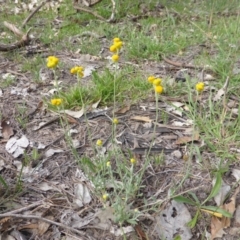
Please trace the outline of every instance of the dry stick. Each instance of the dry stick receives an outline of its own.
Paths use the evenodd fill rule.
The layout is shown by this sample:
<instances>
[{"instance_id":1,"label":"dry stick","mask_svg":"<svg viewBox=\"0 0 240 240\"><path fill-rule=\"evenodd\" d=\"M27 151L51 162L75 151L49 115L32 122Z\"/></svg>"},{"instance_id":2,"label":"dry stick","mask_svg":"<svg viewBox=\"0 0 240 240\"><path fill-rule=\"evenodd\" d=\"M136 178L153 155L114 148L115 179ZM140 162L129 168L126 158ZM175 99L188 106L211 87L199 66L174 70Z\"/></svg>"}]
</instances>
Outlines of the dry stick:
<instances>
[{"instance_id":1,"label":"dry stick","mask_svg":"<svg viewBox=\"0 0 240 240\"><path fill-rule=\"evenodd\" d=\"M107 21L108 23L109 21L109 23L114 21L116 9L116 4L114 0L111 0L112 4L112 12L110 17Z\"/></svg>"},{"instance_id":2,"label":"dry stick","mask_svg":"<svg viewBox=\"0 0 240 240\"><path fill-rule=\"evenodd\" d=\"M26 34L24 34L16 27L12 24L5 22L4 21L4 25L12 31L15 33L13 34L20 35L20 33L22 37L20 41L14 43L9 45L0 43L0 51L8 51L23 47L24 46L28 45L29 41L30 43L29 33L31 29L31 28L28 30Z\"/></svg>"},{"instance_id":3,"label":"dry stick","mask_svg":"<svg viewBox=\"0 0 240 240\"><path fill-rule=\"evenodd\" d=\"M25 207L20 208L12 211L8 212L8 214L15 214L20 212L25 211L27 210L43 204L45 203L44 200L39 200L41 201L36 202Z\"/></svg>"},{"instance_id":4,"label":"dry stick","mask_svg":"<svg viewBox=\"0 0 240 240\"><path fill-rule=\"evenodd\" d=\"M12 70L8 69L6 69L7 72L12 74L21 76L22 77L26 80L29 81L29 80L24 74L16 72Z\"/></svg>"},{"instance_id":5,"label":"dry stick","mask_svg":"<svg viewBox=\"0 0 240 240\"><path fill-rule=\"evenodd\" d=\"M39 11L41 7L45 5L46 3L50 1L51 0L46 0L42 2L39 6L35 8L27 18L23 21L22 28L28 23L26 22L29 22L32 17L33 17L35 13Z\"/></svg>"},{"instance_id":6,"label":"dry stick","mask_svg":"<svg viewBox=\"0 0 240 240\"><path fill-rule=\"evenodd\" d=\"M33 215L28 215L16 214L12 214L7 213L3 214L0 214L0 218L10 217L17 218L29 219L33 219L46 222L52 224L66 229L78 234L82 236L84 236L85 233L82 232L75 229L64 224L53 221L46 218L41 217Z\"/></svg>"},{"instance_id":7,"label":"dry stick","mask_svg":"<svg viewBox=\"0 0 240 240\"><path fill-rule=\"evenodd\" d=\"M173 61L168 59L164 57L161 58L167 63L174 66L179 67L184 67L194 69L203 69L203 67L200 67L186 64L178 62Z\"/></svg>"},{"instance_id":8,"label":"dry stick","mask_svg":"<svg viewBox=\"0 0 240 240\"><path fill-rule=\"evenodd\" d=\"M103 17L92 11L88 9L82 7L76 6L73 7L77 10L78 10L86 12L93 15L94 16L100 19L101 20L106 21Z\"/></svg>"},{"instance_id":9,"label":"dry stick","mask_svg":"<svg viewBox=\"0 0 240 240\"><path fill-rule=\"evenodd\" d=\"M19 36L21 37L25 34L20 30L14 25L5 21L4 22L4 26L14 33L14 34Z\"/></svg>"}]
</instances>

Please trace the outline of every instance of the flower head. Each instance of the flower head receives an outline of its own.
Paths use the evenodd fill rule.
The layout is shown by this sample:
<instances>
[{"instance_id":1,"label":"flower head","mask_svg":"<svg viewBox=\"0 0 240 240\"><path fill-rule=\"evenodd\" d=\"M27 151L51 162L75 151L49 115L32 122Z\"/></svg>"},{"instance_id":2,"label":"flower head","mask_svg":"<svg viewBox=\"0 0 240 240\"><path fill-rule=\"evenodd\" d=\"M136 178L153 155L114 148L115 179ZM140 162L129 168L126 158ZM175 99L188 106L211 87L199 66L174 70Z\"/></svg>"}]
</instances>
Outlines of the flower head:
<instances>
[{"instance_id":1,"label":"flower head","mask_svg":"<svg viewBox=\"0 0 240 240\"><path fill-rule=\"evenodd\" d=\"M115 44L114 44L110 46L110 51L115 53L116 51L117 53L117 48Z\"/></svg>"},{"instance_id":2,"label":"flower head","mask_svg":"<svg viewBox=\"0 0 240 240\"><path fill-rule=\"evenodd\" d=\"M163 87L160 85L156 85L158 86L154 86L154 88L155 92L160 94L163 93Z\"/></svg>"},{"instance_id":3,"label":"flower head","mask_svg":"<svg viewBox=\"0 0 240 240\"><path fill-rule=\"evenodd\" d=\"M58 98L54 98L56 99L51 99L51 104L55 106L60 106L58 105L62 104L62 99Z\"/></svg>"},{"instance_id":4,"label":"flower head","mask_svg":"<svg viewBox=\"0 0 240 240\"><path fill-rule=\"evenodd\" d=\"M111 166L111 162L109 160L106 164L107 167L110 167Z\"/></svg>"},{"instance_id":5,"label":"flower head","mask_svg":"<svg viewBox=\"0 0 240 240\"><path fill-rule=\"evenodd\" d=\"M115 42L114 45L116 48L117 49L119 50L119 48L120 50L123 44L122 41L118 41L120 42Z\"/></svg>"},{"instance_id":6,"label":"flower head","mask_svg":"<svg viewBox=\"0 0 240 240\"><path fill-rule=\"evenodd\" d=\"M116 118L113 118L113 122L114 124L118 124L119 122L120 121Z\"/></svg>"},{"instance_id":7,"label":"flower head","mask_svg":"<svg viewBox=\"0 0 240 240\"><path fill-rule=\"evenodd\" d=\"M104 145L103 144L102 140L98 139L96 143L96 145L100 147L100 146Z\"/></svg>"},{"instance_id":8,"label":"flower head","mask_svg":"<svg viewBox=\"0 0 240 240\"><path fill-rule=\"evenodd\" d=\"M72 68L71 68L70 72L72 73L70 74L76 74L81 77L85 76L84 75L84 68L81 66L76 66Z\"/></svg>"},{"instance_id":9,"label":"flower head","mask_svg":"<svg viewBox=\"0 0 240 240\"><path fill-rule=\"evenodd\" d=\"M121 41L120 38L117 37L113 39L113 43L116 43Z\"/></svg>"},{"instance_id":10,"label":"flower head","mask_svg":"<svg viewBox=\"0 0 240 240\"><path fill-rule=\"evenodd\" d=\"M102 195L102 198L105 202L108 198L110 196L106 193Z\"/></svg>"},{"instance_id":11,"label":"flower head","mask_svg":"<svg viewBox=\"0 0 240 240\"><path fill-rule=\"evenodd\" d=\"M119 60L119 55L118 54L114 54L113 56L112 54L112 61L114 62L118 62Z\"/></svg>"},{"instance_id":12,"label":"flower head","mask_svg":"<svg viewBox=\"0 0 240 240\"><path fill-rule=\"evenodd\" d=\"M137 160L135 158L131 158L130 160L131 164L134 164L132 165L136 164Z\"/></svg>"},{"instance_id":13,"label":"flower head","mask_svg":"<svg viewBox=\"0 0 240 240\"><path fill-rule=\"evenodd\" d=\"M153 76L149 76L148 78L148 82L153 83L153 82L156 78Z\"/></svg>"},{"instance_id":14,"label":"flower head","mask_svg":"<svg viewBox=\"0 0 240 240\"><path fill-rule=\"evenodd\" d=\"M53 56L49 56L47 59L47 67L50 68L54 68L58 65L59 59L57 57Z\"/></svg>"},{"instance_id":15,"label":"flower head","mask_svg":"<svg viewBox=\"0 0 240 240\"><path fill-rule=\"evenodd\" d=\"M202 82L198 82L195 87L197 91L198 92L202 92L204 89L204 83Z\"/></svg>"},{"instance_id":16,"label":"flower head","mask_svg":"<svg viewBox=\"0 0 240 240\"><path fill-rule=\"evenodd\" d=\"M161 85L162 80L159 78L157 78L153 80L153 84L154 86L158 86Z\"/></svg>"}]
</instances>

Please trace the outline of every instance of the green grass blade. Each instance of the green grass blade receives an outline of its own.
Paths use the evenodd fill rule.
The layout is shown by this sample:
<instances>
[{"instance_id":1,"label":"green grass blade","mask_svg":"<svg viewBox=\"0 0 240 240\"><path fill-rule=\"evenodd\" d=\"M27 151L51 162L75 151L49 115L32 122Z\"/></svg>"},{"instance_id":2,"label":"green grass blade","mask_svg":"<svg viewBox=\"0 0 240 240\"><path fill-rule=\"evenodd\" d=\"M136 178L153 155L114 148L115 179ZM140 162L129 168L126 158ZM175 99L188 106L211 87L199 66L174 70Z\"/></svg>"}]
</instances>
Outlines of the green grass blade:
<instances>
[{"instance_id":1,"label":"green grass blade","mask_svg":"<svg viewBox=\"0 0 240 240\"><path fill-rule=\"evenodd\" d=\"M182 196L178 196L172 199L174 200L181 203L185 203L195 206L197 205L197 203L188 198Z\"/></svg>"},{"instance_id":2,"label":"green grass blade","mask_svg":"<svg viewBox=\"0 0 240 240\"><path fill-rule=\"evenodd\" d=\"M200 202L195 193L191 192L187 193L192 196L191 197L195 200L195 201L199 206L200 204Z\"/></svg>"},{"instance_id":3,"label":"green grass blade","mask_svg":"<svg viewBox=\"0 0 240 240\"><path fill-rule=\"evenodd\" d=\"M224 210L217 206L202 206L201 209L205 209L211 211L219 213L226 217L231 218L232 218L232 214L225 210Z\"/></svg>"},{"instance_id":4,"label":"green grass blade","mask_svg":"<svg viewBox=\"0 0 240 240\"><path fill-rule=\"evenodd\" d=\"M206 202L212 198L217 195L220 189L222 184L222 180L221 173L219 172L217 172L216 177L216 181L209 195L202 204L206 203Z\"/></svg>"},{"instance_id":5,"label":"green grass blade","mask_svg":"<svg viewBox=\"0 0 240 240\"><path fill-rule=\"evenodd\" d=\"M8 188L8 186L4 179L3 179L1 175L0 176L0 183L2 183L2 185L6 188Z\"/></svg>"},{"instance_id":6,"label":"green grass blade","mask_svg":"<svg viewBox=\"0 0 240 240\"><path fill-rule=\"evenodd\" d=\"M195 215L193 219L191 221L187 223L187 226L191 228L195 227L195 225L196 225L199 214L199 210L198 210Z\"/></svg>"}]
</instances>

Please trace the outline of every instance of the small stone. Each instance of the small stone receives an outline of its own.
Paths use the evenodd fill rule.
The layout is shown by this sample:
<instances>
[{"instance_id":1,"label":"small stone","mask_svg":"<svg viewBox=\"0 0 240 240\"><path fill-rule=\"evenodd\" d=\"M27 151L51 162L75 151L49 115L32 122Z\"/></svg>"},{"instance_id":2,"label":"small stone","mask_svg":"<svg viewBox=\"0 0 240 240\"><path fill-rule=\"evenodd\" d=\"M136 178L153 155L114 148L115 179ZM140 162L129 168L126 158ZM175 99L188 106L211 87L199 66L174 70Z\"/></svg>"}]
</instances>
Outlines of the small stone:
<instances>
[{"instance_id":1,"label":"small stone","mask_svg":"<svg viewBox=\"0 0 240 240\"><path fill-rule=\"evenodd\" d=\"M182 151L176 150L172 152L171 155L176 158L179 159L183 158L182 157L182 153L180 152Z\"/></svg>"}]
</instances>

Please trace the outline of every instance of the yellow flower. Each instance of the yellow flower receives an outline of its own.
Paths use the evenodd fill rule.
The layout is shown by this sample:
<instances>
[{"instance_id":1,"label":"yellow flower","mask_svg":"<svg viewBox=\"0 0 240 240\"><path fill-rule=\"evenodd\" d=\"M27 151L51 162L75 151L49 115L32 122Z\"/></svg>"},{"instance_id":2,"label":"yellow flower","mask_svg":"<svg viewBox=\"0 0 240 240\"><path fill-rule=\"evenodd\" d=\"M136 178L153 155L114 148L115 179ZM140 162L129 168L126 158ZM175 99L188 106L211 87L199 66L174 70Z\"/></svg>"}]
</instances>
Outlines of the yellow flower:
<instances>
[{"instance_id":1,"label":"yellow flower","mask_svg":"<svg viewBox=\"0 0 240 240\"><path fill-rule=\"evenodd\" d=\"M98 139L96 143L97 146L102 146L103 144L102 140Z\"/></svg>"},{"instance_id":2,"label":"yellow flower","mask_svg":"<svg viewBox=\"0 0 240 240\"><path fill-rule=\"evenodd\" d=\"M119 58L119 55L115 54L112 56L112 61L114 62L118 62Z\"/></svg>"},{"instance_id":3,"label":"yellow flower","mask_svg":"<svg viewBox=\"0 0 240 240\"><path fill-rule=\"evenodd\" d=\"M153 80L153 84L154 86L158 86L161 85L162 80L159 78L157 78Z\"/></svg>"},{"instance_id":4,"label":"yellow flower","mask_svg":"<svg viewBox=\"0 0 240 240\"><path fill-rule=\"evenodd\" d=\"M132 165L133 163L133 165L137 163L135 162L137 162L135 158L131 158L130 161Z\"/></svg>"},{"instance_id":5,"label":"yellow flower","mask_svg":"<svg viewBox=\"0 0 240 240\"><path fill-rule=\"evenodd\" d=\"M209 210L201 208L201 211L207 212L208 213L219 218L222 218L223 216L221 213Z\"/></svg>"},{"instance_id":6,"label":"yellow flower","mask_svg":"<svg viewBox=\"0 0 240 240\"><path fill-rule=\"evenodd\" d=\"M113 42L116 43L121 41L120 38L117 37L113 39Z\"/></svg>"},{"instance_id":7,"label":"yellow flower","mask_svg":"<svg viewBox=\"0 0 240 240\"><path fill-rule=\"evenodd\" d=\"M58 105L62 104L62 99L58 98L54 98L56 99L51 99L51 104L55 106L60 106Z\"/></svg>"},{"instance_id":8,"label":"yellow flower","mask_svg":"<svg viewBox=\"0 0 240 240\"><path fill-rule=\"evenodd\" d=\"M153 76L149 76L148 78L148 82L153 83L153 82L155 79L155 77Z\"/></svg>"},{"instance_id":9,"label":"yellow flower","mask_svg":"<svg viewBox=\"0 0 240 240\"><path fill-rule=\"evenodd\" d=\"M108 199L109 195L106 193L102 195L103 200L106 201Z\"/></svg>"},{"instance_id":10,"label":"yellow flower","mask_svg":"<svg viewBox=\"0 0 240 240\"><path fill-rule=\"evenodd\" d=\"M58 65L59 59L57 57L53 56L49 56L47 59L47 67L50 68L54 68Z\"/></svg>"},{"instance_id":11,"label":"yellow flower","mask_svg":"<svg viewBox=\"0 0 240 240\"><path fill-rule=\"evenodd\" d=\"M114 124L118 124L119 122L117 118L114 118L113 121Z\"/></svg>"},{"instance_id":12,"label":"yellow flower","mask_svg":"<svg viewBox=\"0 0 240 240\"><path fill-rule=\"evenodd\" d=\"M163 93L163 87L160 85L158 85L154 87L155 91L155 92L160 94Z\"/></svg>"},{"instance_id":13,"label":"yellow flower","mask_svg":"<svg viewBox=\"0 0 240 240\"><path fill-rule=\"evenodd\" d=\"M109 161L106 163L107 167L110 167L111 166L111 162Z\"/></svg>"},{"instance_id":14,"label":"yellow flower","mask_svg":"<svg viewBox=\"0 0 240 240\"><path fill-rule=\"evenodd\" d=\"M84 75L83 71L84 73L84 68L81 66L76 66L72 68L71 68L70 72L72 73L70 74L77 74L81 77L85 76Z\"/></svg>"},{"instance_id":15,"label":"yellow flower","mask_svg":"<svg viewBox=\"0 0 240 240\"><path fill-rule=\"evenodd\" d=\"M117 47L115 48L119 50L122 46L124 44L120 41L115 43L114 42L114 46Z\"/></svg>"},{"instance_id":16,"label":"yellow flower","mask_svg":"<svg viewBox=\"0 0 240 240\"><path fill-rule=\"evenodd\" d=\"M198 92L202 92L204 89L204 83L202 82L198 82L195 87L197 91Z\"/></svg>"},{"instance_id":17,"label":"yellow flower","mask_svg":"<svg viewBox=\"0 0 240 240\"><path fill-rule=\"evenodd\" d=\"M115 44L110 46L110 51L112 52L116 52L117 50L117 48Z\"/></svg>"}]
</instances>

